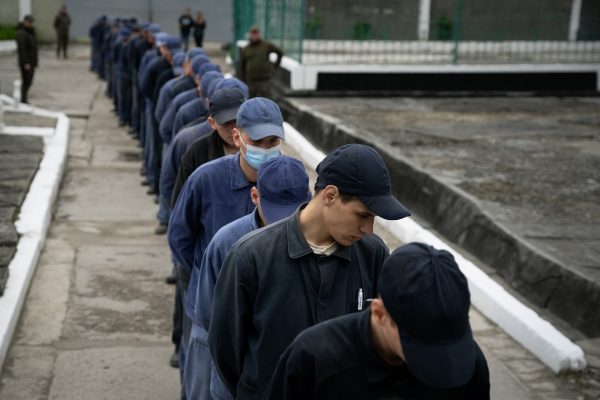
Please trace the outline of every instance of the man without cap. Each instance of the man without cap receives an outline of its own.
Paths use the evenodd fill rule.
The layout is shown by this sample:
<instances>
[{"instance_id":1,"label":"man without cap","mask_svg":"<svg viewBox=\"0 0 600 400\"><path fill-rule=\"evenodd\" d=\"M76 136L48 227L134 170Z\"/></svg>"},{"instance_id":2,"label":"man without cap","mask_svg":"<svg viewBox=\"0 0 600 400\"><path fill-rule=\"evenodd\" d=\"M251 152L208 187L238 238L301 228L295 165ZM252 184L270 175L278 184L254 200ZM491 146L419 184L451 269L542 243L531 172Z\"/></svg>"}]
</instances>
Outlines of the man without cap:
<instances>
[{"instance_id":1,"label":"man without cap","mask_svg":"<svg viewBox=\"0 0 600 400\"><path fill-rule=\"evenodd\" d=\"M18 58L18 63L21 74L21 102L28 103L28 91L33 81L35 69L38 64L38 53L37 42L33 25L34 20L31 15L26 15L21 23L18 24L16 34L16 38Z\"/></svg>"},{"instance_id":2,"label":"man without cap","mask_svg":"<svg viewBox=\"0 0 600 400\"><path fill-rule=\"evenodd\" d=\"M283 119L279 107L272 101L262 98L256 98L245 102L240 106L236 116L232 107L213 113L214 120L229 121L228 136L223 140L227 149L240 149L239 153L219 158L201 166L188 178L175 204L168 228L168 238L170 247L179 265L180 279L185 314L182 347L187 346L192 322L195 318L194 311L198 272L205 249L217 230L226 224L251 212L254 208L249 194L251 187L257 182L257 170L263 162L280 154L281 140L285 138L283 127ZM226 95L236 99L243 95L237 88L225 88L217 95ZM210 102L215 102L216 92ZM240 129L236 129L236 120Z\"/></svg>"},{"instance_id":3,"label":"man without cap","mask_svg":"<svg viewBox=\"0 0 600 400\"><path fill-rule=\"evenodd\" d=\"M192 328L184 372L184 377L187 399L202 400L214 398L219 399L230 395L226 389L211 396L211 390L216 387L223 387L222 382L211 382L212 372L212 361L206 340L211 317L214 286L223 261L228 252L235 242L248 233L289 216L302 204L310 200L309 180L302 163L298 160L282 155L266 161L259 167L257 185L251 189L252 202L256 207L252 213L234 221L220 229L210 242L204 253L200 266L194 311L196 316ZM213 378L218 379L216 373Z\"/></svg>"},{"instance_id":4,"label":"man without cap","mask_svg":"<svg viewBox=\"0 0 600 400\"><path fill-rule=\"evenodd\" d=\"M69 37L69 30L71 22L71 19L67 11L67 8L64 4L60 9L58 14L55 17L53 26L56 32L57 39L56 55L58 59L62 50L63 55L66 60L67 56L67 52Z\"/></svg>"},{"instance_id":5,"label":"man without cap","mask_svg":"<svg viewBox=\"0 0 600 400\"><path fill-rule=\"evenodd\" d=\"M336 318L307 329L300 334L281 356L265 398L270 400L346 399L461 399L486 400L490 398L489 372L485 358L473 338L468 318L470 296L467 282L450 253L422 243L411 243L397 249L384 263L379 280L379 297L373 300L370 309L364 312Z\"/></svg>"},{"instance_id":6,"label":"man without cap","mask_svg":"<svg viewBox=\"0 0 600 400\"><path fill-rule=\"evenodd\" d=\"M249 87L251 98L259 96L271 98L271 79L274 73L275 69L279 67L283 54L282 50L273 44L261 38L260 30L256 27L252 27L249 32L249 44L243 48L240 55L240 74L241 78ZM275 53L278 56L274 64L269 59L271 53Z\"/></svg>"},{"instance_id":7,"label":"man without cap","mask_svg":"<svg viewBox=\"0 0 600 400\"><path fill-rule=\"evenodd\" d=\"M370 146L351 144L336 149L317 166L318 175L314 197L289 218L248 235L236 244L225 259L215 287L213 307L208 340L216 369L233 396L239 399L262 399L278 359L297 334L308 327L331 318L363 310L366 306L365 299L374 297L378 292L377 283L381 266L390 253L380 237L372 234L375 215L388 219L401 219L411 214L392 196L388 172L381 156Z\"/></svg>"},{"instance_id":8,"label":"man without cap","mask_svg":"<svg viewBox=\"0 0 600 400\"><path fill-rule=\"evenodd\" d=\"M191 30L194 24L194 21L191 13L191 9L188 7L186 7L183 14L179 17L178 22L180 31L181 41L183 45L184 51L188 51L189 42L189 38Z\"/></svg>"}]
</instances>

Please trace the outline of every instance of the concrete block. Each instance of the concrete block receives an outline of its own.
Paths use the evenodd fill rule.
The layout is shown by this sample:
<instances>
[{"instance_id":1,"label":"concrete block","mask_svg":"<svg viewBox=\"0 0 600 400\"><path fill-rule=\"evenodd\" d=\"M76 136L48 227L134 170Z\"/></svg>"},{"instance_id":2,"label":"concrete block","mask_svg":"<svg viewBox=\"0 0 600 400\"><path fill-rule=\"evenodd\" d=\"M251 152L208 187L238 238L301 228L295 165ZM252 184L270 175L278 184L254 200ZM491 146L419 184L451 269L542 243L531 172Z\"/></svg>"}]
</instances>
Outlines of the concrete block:
<instances>
[{"instance_id":1,"label":"concrete block","mask_svg":"<svg viewBox=\"0 0 600 400\"><path fill-rule=\"evenodd\" d=\"M11 222L7 224L0 224L0 246L16 246L18 239L18 235L15 226Z\"/></svg>"},{"instance_id":2,"label":"concrete block","mask_svg":"<svg viewBox=\"0 0 600 400\"><path fill-rule=\"evenodd\" d=\"M46 347L28 346L20 346L16 345L11 348L10 353L5 362L2 377L2 381L0 387L0 398L4 399L19 400L44 399L48 399L48 393L53 376L53 370L56 353L54 349Z\"/></svg>"},{"instance_id":3,"label":"concrete block","mask_svg":"<svg viewBox=\"0 0 600 400\"><path fill-rule=\"evenodd\" d=\"M172 352L172 347L168 345L152 347L138 346L107 348L101 348L60 352L56 361L55 374L48 400L69 400L92 399L103 400L124 399L135 400L158 399L179 399L179 375L177 370L170 367L166 361ZM155 379L158 375L162 379Z\"/></svg>"}]
</instances>

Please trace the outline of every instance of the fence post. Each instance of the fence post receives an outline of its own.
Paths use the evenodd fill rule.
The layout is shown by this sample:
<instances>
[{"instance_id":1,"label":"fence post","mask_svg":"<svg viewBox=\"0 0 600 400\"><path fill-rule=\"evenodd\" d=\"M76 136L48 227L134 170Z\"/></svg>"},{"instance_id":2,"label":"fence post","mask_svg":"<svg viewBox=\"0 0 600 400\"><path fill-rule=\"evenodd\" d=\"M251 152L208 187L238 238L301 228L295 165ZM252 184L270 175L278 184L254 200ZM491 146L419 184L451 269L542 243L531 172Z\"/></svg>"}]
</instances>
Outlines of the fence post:
<instances>
[{"instance_id":1,"label":"fence post","mask_svg":"<svg viewBox=\"0 0 600 400\"><path fill-rule=\"evenodd\" d=\"M304 0L300 0L300 6L299 10L300 14L300 34L299 41L300 43L299 48L298 61L301 65L303 57L303 49L305 37L306 21L306 13L307 11Z\"/></svg>"},{"instance_id":2,"label":"fence post","mask_svg":"<svg viewBox=\"0 0 600 400\"><path fill-rule=\"evenodd\" d=\"M13 83L13 97L15 101L15 108L19 108L22 99L21 96L21 92L22 82L20 79L16 79Z\"/></svg>"},{"instance_id":3,"label":"fence post","mask_svg":"<svg viewBox=\"0 0 600 400\"><path fill-rule=\"evenodd\" d=\"M2 99L0 97L0 132L1 134L4 130L4 124L3 120L4 114L4 107ZM0 95L1 93L1 83L0 85Z\"/></svg>"},{"instance_id":4,"label":"fence post","mask_svg":"<svg viewBox=\"0 0 600 400\"><path fill-rule=\"evenodd\" d=\"M454 25L453 34L454 32L454 39L453 60L453 64L458 64L459 58L459 47L461 39L461 27L462 23L461 20L462 16L463 0L457 0L455 12Z\"/></svg>"}]
</instances>

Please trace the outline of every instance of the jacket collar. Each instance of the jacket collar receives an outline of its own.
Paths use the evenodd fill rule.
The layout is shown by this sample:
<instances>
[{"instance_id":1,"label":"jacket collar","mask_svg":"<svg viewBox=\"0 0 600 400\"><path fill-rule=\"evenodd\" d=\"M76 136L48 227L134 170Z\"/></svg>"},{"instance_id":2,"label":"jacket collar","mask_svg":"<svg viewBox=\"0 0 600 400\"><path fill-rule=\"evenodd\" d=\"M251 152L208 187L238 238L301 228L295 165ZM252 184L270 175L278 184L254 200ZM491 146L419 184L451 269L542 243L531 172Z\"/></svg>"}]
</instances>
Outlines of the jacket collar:
<instances>
[{"instance_id":1,"label":"jacket collar","mask_svg":"<svg viewBox=\"0 0 600 400\"><path fill-rule=\"evenodd\" d=\"M288 251L290 258L294 259L302 257L313 253L313 252L300 229L299 220L300 212L305 208L308 203L304 203L297 209L295 213L286 220L287 229ZM339 243L336 250L332 255L343 259L347 261L351 261L351 246L341 246Z\"/></svg>"},{"instance_id":2,"label":"jacket collar","mask_svg":"<svg viewBox=\"0 0 600 400\"><path fill-rule=\"evenodd\" d=\"M230 160L229 165L230 186L231 190L237 190L246 187L254 185L254 183L250 183L246 178L241 169L239 157L240 157L239 151L236 155L232 155Z\"/></svg>"}]
</instances>

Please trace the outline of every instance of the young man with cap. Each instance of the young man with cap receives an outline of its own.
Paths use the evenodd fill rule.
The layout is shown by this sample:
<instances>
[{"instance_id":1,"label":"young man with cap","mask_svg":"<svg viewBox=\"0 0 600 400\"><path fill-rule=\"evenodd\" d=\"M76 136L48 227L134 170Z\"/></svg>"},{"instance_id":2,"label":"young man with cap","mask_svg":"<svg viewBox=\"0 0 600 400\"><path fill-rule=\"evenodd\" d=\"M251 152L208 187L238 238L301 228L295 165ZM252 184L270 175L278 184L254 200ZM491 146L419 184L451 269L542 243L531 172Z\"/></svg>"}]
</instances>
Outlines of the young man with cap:
<instances>
[{"instance_id":1,"label":"young man with cap","mask_svg":"<svg viewBox=\"0 0 600 400\"><path fill-rule=\"evenodd\" d=\"M411 214L392 196L388 172L381 156L372 147L350 143L335 150L317 166L316 193L310 202L302 207L291 217L248 235L236 244L225 259L215 287L213 308L208 340L212 356L219 374L232 394L239 399L262 399L279 357L299 332L322 321L365 309L365 300L376 295L379 271L389 252L382 240L372 233L375 215L388 219L401 219Z\"/></svg>"},{"instance_id":2,"label":"young man with cap","mask_svg":"<svg viewBox=\"0 0 600 400\"><path fill-rule=\"evenodd\" d=\"M184 319L182 347L187 345L191 323L194 318L194 309L198 272L205 248L217 230L226 224L251 212L254 208L249 195L251 187L257 182L257 173L260 163L250 165L245 156L246 150L216 159L198 167L186 181L173 209L168 229L168 241L174 256L178 263L180 276L179 281L183 297L185 315L189 320ZM236 118L244 122L243 129L251 133L254 139L252 143L261 151L270 155L261 161L279 155L279 145L284 138L283 119L278 106L268 99L257 98L245 102L240 106L236 116L233 107L216 110L212 105L211 120L223 144L221 149L229 152L240 148L240 133L236 128ZM243 96L237 88L226 88L214 94L212 104L216 101L217 95L232 98L237 102ZM208 148L205 153L214 152L218 150ZM224 126L223 133L218 129Z\"/></svg>"},{"instance_id":3,"label":"young man with cap","mask_svg":"<svg viewBox=\"0 0 600 400\"><path fill-rule=\"evenodd\" d=\"M210 392L216 387L223 387L222 382L211 382L211 376L218 380L218 375L212 375L212 361L206 340L211 317L214 286L223 261L228 252L235 242L248 233L289 216L302 204L310 200L309 180L302 163L298 160L282 155L266 161L259 167L257 186L252 188L250 195L256 207L252 213L230 223L219 230L212 239L204 253L200 267L194 310L195 316L186 358L184 377L187 399L203 400L208 399L221 399L226 396L230 396L227 389L211 396Z\"/></svg>"},{"instance_id":4,"label":"young man with cap","mask_svg":"<svg viewBox=\"0 0 600 400\"><path fill-rule=\"evenodd\" d=\"M231 137L231 125L236 124L234 119L239 108L245 99L239 91L229 90L215 95L209 109L207 125L193 134L181 136L178 141L177 136L168 148L177 153L166 155L173 165L168 167L167 172L171 172L170 176L161 176L165 193L160 196L165 196L173 192L173 185L181 165L182 157L193 142L197 142L207 137L202 143L197 154L199 166L226 155L225 139L231 142L231 147L227 147L227 154L233 154L237 152ZM191 265L183 265L175 256L174 260L176 276L176 290L174 310L174 326L183 325L187 342L187 335L191 327L189 320L183 313L178 314L177 310L182 309L185 302L185 296L191 273ZM168 198L170 220L175 203ZM184 357L180 357L180 366L183 367ZM182 347L182 356L186 353Z\"/></svg>"},{"instance_id":5,"label":"young man with cap","mask_svg":"<svg viewBox=\"0 0 600 400\"><path fill-rule=\"evenodd\" d=\"M287 400L328 399L336 398L351 399L461 399L486 400L490 398L489 372L485 358L472 336L468 317L470 296L467 282L450 253L422 243L411 243L397 249L384 263L379 282L380 297L372 300L371 308L364 312L336 318L310 328L301 333L281 356L265 399Z\"/></svg>"}]
</instances>

